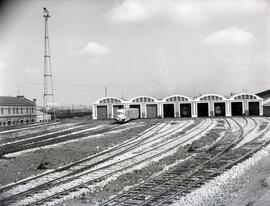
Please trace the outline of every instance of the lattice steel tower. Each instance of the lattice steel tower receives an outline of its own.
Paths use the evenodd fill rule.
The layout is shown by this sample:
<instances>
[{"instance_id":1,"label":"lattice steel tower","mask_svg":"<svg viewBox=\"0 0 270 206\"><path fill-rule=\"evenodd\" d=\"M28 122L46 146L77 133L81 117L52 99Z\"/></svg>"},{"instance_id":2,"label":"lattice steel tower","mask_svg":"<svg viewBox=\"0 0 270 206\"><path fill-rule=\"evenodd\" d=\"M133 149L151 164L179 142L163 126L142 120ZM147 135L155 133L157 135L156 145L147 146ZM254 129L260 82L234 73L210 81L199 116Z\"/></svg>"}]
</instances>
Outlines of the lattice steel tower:
<instances>
[{"instance_id":1,"label":"lattice steel tower","mask_svg":"<svg viewBox=\"0 0 270 206\"><path fill-rule=\"evenodd\" d=\"M50 46L49 39L48 24L48 20L50 17L49 12L44 6L43 11L43 15L45 22L45 33L44 56L44 89L43 102L44 112L46 113L48 112L49 104L48 106L49 101L52 101L52 107L54 119L55 121L55 114L54 99L54 95L53 82L51 65ZM44 119L44 114L43 116L43 121Z\"/></svg>"}]
</instances>

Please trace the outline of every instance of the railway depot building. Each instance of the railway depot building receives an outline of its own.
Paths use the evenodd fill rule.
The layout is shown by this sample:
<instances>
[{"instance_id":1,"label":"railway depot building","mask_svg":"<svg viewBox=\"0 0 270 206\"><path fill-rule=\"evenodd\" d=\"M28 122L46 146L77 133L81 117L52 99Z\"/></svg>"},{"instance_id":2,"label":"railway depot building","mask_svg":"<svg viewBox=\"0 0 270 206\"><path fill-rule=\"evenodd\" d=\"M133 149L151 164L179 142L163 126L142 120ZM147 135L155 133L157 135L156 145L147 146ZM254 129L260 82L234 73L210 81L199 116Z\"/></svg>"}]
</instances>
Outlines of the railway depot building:
<instances>
[{"instance_id":1,"label":"railway depot building","mask_svg":"<svg viewBox=\"0 0 270 206\"><path fill-rule=\"evenodd\" d=\"M0 96L0 127L6 126L10 126L27 124L36 122L36 100L30 101L32 100L27 99L23 96L12 97L8 96Z\"/></svg>"},{"instance_id":2,"label":"railway depot building","mask_svg":"<svg viewBox=\"0 0 270 206\"><path fill-rule=\"evenodd\" d=\"M159 100L153 97L145 96L141 96L135 97L129 100L125 100L115 97L107 97L100 99L93 104L93 119L113 119L116 114L116 110L122 108L138 108L139 110L140 118L173 118L196 117L209 117L224 116L263 115L263 99L255 94L241 93L227 98L223 96L215 94L206 94L199 97L192 98L182 95L172 95Z\"/></svg>"},{"instance_id":3,"label":"railway depot building","mask_svg":"<svg viewBox=\"0 0 270 206\"><path fill-rule=\"evenodd\" d=\"M255 94L263 99L263 115L266 116L270 116L270 90L266 90L266 91L261 92L257 94Z\"/></svg>"}]
</instances>

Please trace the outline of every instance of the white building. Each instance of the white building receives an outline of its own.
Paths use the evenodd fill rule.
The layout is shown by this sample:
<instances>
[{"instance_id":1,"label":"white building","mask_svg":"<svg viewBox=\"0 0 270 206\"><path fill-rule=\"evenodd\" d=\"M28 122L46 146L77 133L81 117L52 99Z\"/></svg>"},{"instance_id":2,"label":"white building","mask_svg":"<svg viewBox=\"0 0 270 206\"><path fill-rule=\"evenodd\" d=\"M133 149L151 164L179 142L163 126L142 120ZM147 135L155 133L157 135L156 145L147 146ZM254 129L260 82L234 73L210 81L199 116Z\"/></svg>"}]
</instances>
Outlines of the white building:
<instances>
[{"instance_id":1,"label":"white building","mask_svg":"<svg viewBox=\"0 0 270 206\"><path fill-rule=\"evenodd\" d=\"M37 109L36 116L36 122L50 122L51 120L51 115L43 112L42 111L38 111Z\"/></svg>"},{"instance_id":2,"label":"white building","mask_svg":"<svg viewBox=\"0 0 270 206\"><path fill-rule=\"evenodd\" d=\"M0 126L10 126L28 124L37 122L36 121L36 100L30 101L32 100L27 99L23 96L12 97L8 96L0 96Z\"/></svg>"},{"instance_id":3,"label":"white building","mask_svg":"<svg viewBox=\"0 0 270 206\"><path fill-rule=\"evenodd\" d=\"M161 100L147 96L141 96L135 97L127 101L116 97L106 97L99 100L93 104L93 119L110 119L114 118L116 110L120 108L138 108L140 113L140 118L158 118L156 117L164 118L168 117L172 118L195 117L204 117L227 116L257 115L263 115L263 99L254 94L244 93L240 93L229 98L216 94L206 94L196 98L192 98L177 94L166 97Z\"/></svg>"}]
</instances>

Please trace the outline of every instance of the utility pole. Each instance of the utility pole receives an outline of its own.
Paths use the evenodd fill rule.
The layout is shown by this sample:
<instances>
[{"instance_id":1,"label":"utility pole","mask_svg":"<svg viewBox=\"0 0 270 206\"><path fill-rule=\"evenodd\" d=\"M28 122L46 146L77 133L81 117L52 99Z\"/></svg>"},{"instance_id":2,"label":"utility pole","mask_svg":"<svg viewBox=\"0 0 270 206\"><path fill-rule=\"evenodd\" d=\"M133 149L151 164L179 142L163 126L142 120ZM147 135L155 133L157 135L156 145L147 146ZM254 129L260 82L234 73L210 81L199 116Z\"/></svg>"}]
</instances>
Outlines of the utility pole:
<instances>
[{"instance_id":1,"label":"utility pole","mask_svg":"<svg viewBox=\"0 0 270 206\"><path fill-rule=\"evenodd\" d=\"M105 87L105 97L108 97L107 87Z\"/></svg>"},{"instance_id":2,"label":"utility pole","mask_svg":"<svg viewBox=\"0 0 270 206\"><path fill-rule=\"evenodd\" d=\"M54 102L54 94L53 83L52 74L51 63L50 48L49 39L48 24L48 20L50 17L49 12L44 6L43 10L43 14L45 27L44 52L44 86L43 105L44 110L43 115L43 122L45 114L47 114L48 104L49 99L53 100L52 101L52 107L53 111L54 121L56 121L55 111Z\"/></svg>"}]
</instances>

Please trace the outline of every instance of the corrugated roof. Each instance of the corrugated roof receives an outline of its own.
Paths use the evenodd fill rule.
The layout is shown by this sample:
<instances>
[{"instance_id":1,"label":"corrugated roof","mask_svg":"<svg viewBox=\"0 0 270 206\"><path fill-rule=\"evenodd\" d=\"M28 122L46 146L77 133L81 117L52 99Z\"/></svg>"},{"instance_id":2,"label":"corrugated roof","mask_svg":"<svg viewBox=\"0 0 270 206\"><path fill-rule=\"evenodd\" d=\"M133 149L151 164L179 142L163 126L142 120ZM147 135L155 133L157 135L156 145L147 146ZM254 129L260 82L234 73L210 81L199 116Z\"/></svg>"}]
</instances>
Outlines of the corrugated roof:
<instances>
[{"instance_id":1,"label":"corrugated roof","mask_svg":"<svg viewBox=\"0 0 270 206\"><path fill-rule=\"evenodd\" d=\"M36 106L34 102L30 100L25 98L22 96L15 97L5 96L0 96L0 106Z\"/></svg>"},{"instance_id":2,"label":"corrugated roof","mask_svg":"<svg viewBox=\"0 0 270 206\"><path fill-rule=\"evenodd\" d=\"M266 90L264 91L256 94L256 95L264 99L266 99L270 97L270 90Z\"/></svg>"}]
</instances>

